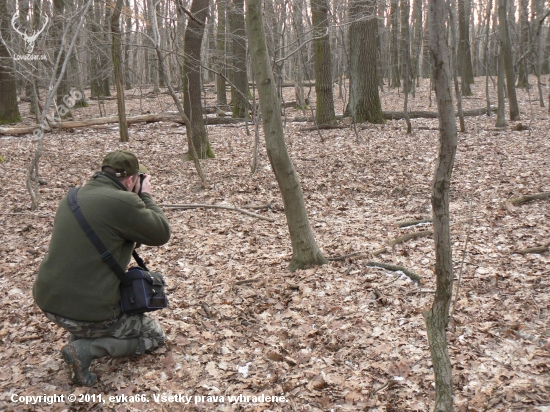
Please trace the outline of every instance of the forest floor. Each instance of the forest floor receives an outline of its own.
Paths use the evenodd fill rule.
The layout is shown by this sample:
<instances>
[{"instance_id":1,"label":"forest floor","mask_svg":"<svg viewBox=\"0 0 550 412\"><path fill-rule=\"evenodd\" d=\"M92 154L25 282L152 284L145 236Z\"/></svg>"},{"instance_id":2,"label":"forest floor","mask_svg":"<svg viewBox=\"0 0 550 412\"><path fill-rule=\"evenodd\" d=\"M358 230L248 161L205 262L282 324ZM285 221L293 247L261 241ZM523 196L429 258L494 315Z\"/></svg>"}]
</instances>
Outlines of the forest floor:
<instances>
[{"instance_id":1,"label":"forest floor","mask_svg":"<svg viewBox=\"0 0 550 412\"><path fill-rule=\"evenodd\" d=\"M202 162L210 185L202 190L192 163L185 160L186 145L185 128L169 122L131 125L129 144L119 143L116 125L47 134L40 169L47 184L40 187L40 209L32 212L24 176L37 144L29 136L0 138L1 171L0 298L0 410L235 411L427 411L434 407L434 377L422 311L429 307L435 295L433 237L418 238L399 244L374 258L350 258L290 273L291 247L281 197L262 142L257 173L249 173L253 136L247 136L245 124L208 127L216 158ZM550 199L543 199L515 206L506 200L522 195L550 191L550 129L547 109L539 107L534 91L518 90L522 122L529 130L495 129L495 117L467 117L467 133L460 133L450 199L454 269L462 282L448 336L453 370L456 411L550 411L550 252L521 255L514 251L550 243ZM165 204L271 205L256 212L274 219L273 223L230 211L166 209L173 235L167 246L140 248L150 267L164 272L171 291L169 309L152 314L164 325L169 339L166 347L142 358L100 359L92 365L100 380L93 388L73 387L59 352L69 335L46 319L32 300L32 286L40 263L47 251L57 205L71 186L84 184L98 168L105 153L120 147L135 151L153 176L154 199ZM401 229L397 222L431 217L431 183L438 146L438 119L412 119L413 134L407 135L404 121L390 121L385 125L360 124L357 140L353 128L323 130L324 144L310 123L286 123L287 144L303 188L307 208L316 239L327 258L361 251L367 255L404 234L432 228L429 224ZM128 101L130 114L174 110L166 94ZM365 266L370 260L401 265L423 277L418 285L402 274ZM386 89L381 95L383 110L402 110L402 94ZM428 106L428 82L424 82L411 102L411 110L437 110ZM484 79L477 79L474 98L464 98L465 109L485 106ZM65 395L64 402L49 405L43 399L34 405L19 403L20 396L54 395ZM91 107L74 111L78 118L100 117L96 102ZM276 403L252 397L285 396ZM107 114L116 114L116 102L108 101ZM189 401L167 398L173 395L190 396ZM288 108L289 118L303 114ZM238 402L228 396L250 396ZM69 393L77 396L75 403L67 400ZM335 101L341 114L342 100ZM118 394L119 403L108 400ZM28 116L28 104L21 105Z\"/></svg>"}]
</instances>

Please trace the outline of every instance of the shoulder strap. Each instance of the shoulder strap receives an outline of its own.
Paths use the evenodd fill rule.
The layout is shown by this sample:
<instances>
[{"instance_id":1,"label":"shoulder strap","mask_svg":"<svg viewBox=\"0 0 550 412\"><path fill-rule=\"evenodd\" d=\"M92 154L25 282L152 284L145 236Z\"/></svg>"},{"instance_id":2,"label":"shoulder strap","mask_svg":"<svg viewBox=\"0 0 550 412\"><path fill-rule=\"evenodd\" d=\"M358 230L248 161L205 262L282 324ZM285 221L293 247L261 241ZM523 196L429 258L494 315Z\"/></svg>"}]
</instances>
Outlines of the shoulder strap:
<instances>
[{"instance_id":1,"label":"shoulder strap","mask_svg":"<svg viewBox=\"0 0 550 412\"><path fill-rule=\"evenodd\" d=\"M81 210L76 197L79 188L74 187L69 190L68 197L69 205L79 224L96 249L97 249L103 259L123 284L127 285L131 284L131 280L127 277L125 272L102 242L86 220Z\"/></svg>"}]
</instances>

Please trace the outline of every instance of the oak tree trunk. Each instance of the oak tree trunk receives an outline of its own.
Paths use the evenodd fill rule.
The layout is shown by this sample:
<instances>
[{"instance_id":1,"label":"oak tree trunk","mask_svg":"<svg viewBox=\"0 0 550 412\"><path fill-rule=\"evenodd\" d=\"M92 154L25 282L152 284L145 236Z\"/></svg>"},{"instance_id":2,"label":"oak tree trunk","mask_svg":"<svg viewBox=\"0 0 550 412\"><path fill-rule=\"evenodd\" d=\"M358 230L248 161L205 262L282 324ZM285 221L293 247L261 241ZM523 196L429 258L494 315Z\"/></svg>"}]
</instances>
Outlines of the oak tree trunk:
<instances>
[{"instance_id":1,"label":"oak tree trunk","mask_svg":"<svg viewBox=\"0 0 550 412\"><path fill-rule=\"evenodd\" d=\"M332 59L329 34L329 6L327 0L311 0L312 22L313 26L314 45L316 108L316 123L319 125L331 125L336 123L334 106L332 70Z\"/></svg>"},{"instance_id":2,"label":"oak tree trunk","mask_svg":"<svg viewBox=\"0 0 550 412\"><path fill-rule=\"evenodd\" d=\"M14 75L13 64L10 54L4 43L0 40L0 125L20 122L21 118L17 102L17 88L16 79ZM10 16L8 12L8 0L0 0L0 29L2 38L8 38L8 32L10 24Z\"/></svg>"},{"instance_id":3,"label":"oak tree trunk","mask_svg":"<svg viewBox=\"0 0 550 412\"><path fill-rule=\"evenodd\" d=\"M209 0L193 0L190 11L200 23L190 19L185 32L184 43L183 81L184 99L184 107L185 115L190 119L190 124L186 125L188 132L193 136L193 143L199 158L213 158L214 154L211 148L202 114L201 87L201 49L209 3Z\"/></svg>"},{"instance_id":4,"label":"oak tree trunk","mask_svg":"<svg viewBox=\"0 0 550 412\"><path fill-rule=\"evenodd\" d=\"M376 0L352 0L349 11L351 22L349 30L350 60L350 96L349 109L351 115L357 123L367 122L381 124L386 123L382 110L379 96L377 70L376 42L378 25L376 18L368 18L376 16Z\"/></svg>"},{"instance_id":5,"label":"oak tree trunk","mask_svg":"<svg viewBox=\"0 0 550 412\"><path fill-rule=\"evenodd\" d=\"M436 276L436 292L432 308L423 313L426 322L429 342L435 376L436 394L434 412L451 412L453 405L453 389L452 368L447 345L446 329L449 318L449 309L452 295L453 273L449 217L449 192L457 142L457 133L454 113L447 42L445 36L445 25L446 17L445 0L429 0L429 9L430 48L433 56L434 66L433 76L438 107L440 138L439 156L436 166L433 184L432 203L435 250L436 254L435 272Z\"/></svg>"},{"instance_id":6,"label":"oak tree trunk","mask_svg":"<svg viewBox=\"0 0 550 412\"><path fill-rule=\"evenodd\" d=\"M120 18L123 2L123 0L116 0L111 18L112 44L112 55L114 67L114 73L117 92L117 104L119 120L119 124L120 142L128 142L128 126L126 121L125 98L124 78L122 56L121 36L120 23Z\"/></svg>"},{"instance_id":7,"label":"oak tree trunk","mask_svg":"<svg viewBox=\"0 0 550 412\"><path fill-rule=\"evenodd\" d=\"M266 146L268 157L280 188L291 239L293 254L289 267L291 271L301 268L308 264L324 264L326 261L316 242L310 226L305 207L303 194L298 176L294 168L285 144L283 126L280 114L281 107L269 58L266 43L265 31L262 17L261 0L247 0L247 27L254 75L258 86Z\"/></svg>"}]
</instances>

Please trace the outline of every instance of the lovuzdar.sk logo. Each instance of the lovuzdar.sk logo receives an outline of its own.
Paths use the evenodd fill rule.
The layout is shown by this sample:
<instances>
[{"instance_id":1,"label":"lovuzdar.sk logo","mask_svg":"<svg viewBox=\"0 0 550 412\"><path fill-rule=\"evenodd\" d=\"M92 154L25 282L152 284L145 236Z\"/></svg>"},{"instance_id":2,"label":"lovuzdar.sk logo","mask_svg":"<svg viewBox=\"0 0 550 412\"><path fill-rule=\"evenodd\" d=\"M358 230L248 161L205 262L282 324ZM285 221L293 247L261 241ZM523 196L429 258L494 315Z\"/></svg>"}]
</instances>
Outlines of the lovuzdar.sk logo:
<instances>
[{"instance_id":1,"label":"lovuzdar.sk logo","mask_svg":"<svg viewBox=\"0 0 550 412\"><path fill-rule=\"evenodd\" d=\"M32 54L34 50L36 41L38 37L46 28L49 22L49 17L46 15L44 15L44 22L42 26L39 30L33 30L32 34L28 34L26 29L22 29L21 25L18 21L19 13L16 11L12 17L11 21L13 29L21 36L25 44L24 48L25 48L26 55L14 55L15 60L46 60L46 55L36 55Z\"/></svg>"}]
</instances>

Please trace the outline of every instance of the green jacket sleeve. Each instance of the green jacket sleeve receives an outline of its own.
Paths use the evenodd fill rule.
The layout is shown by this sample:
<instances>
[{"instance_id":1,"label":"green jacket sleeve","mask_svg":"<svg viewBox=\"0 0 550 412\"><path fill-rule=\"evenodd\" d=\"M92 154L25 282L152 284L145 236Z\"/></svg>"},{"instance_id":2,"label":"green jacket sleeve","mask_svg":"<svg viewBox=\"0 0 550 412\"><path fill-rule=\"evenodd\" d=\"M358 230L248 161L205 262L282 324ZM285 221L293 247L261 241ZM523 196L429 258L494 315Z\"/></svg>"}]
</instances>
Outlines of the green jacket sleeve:
<instances>
[{"instance_id":1,"label":"green jacket sleeve","mask_svg":"<svg viewBox=\"0 0 550 412\"><path fill-rule=\"evenodd\" d=\"M158 207L149 194L144 193L139 196L132 196L133 200L129 211L123 211L121 218L126 222L121 226L126 228L122 235L125 239L151 246L159 246L167 243L170 238L170 230L168 221L162 210Z\"/></svg>"}]
</instances>

